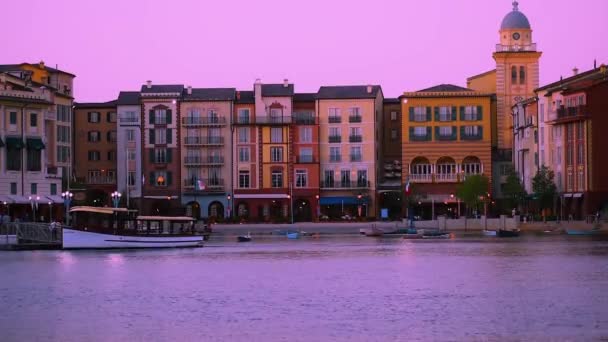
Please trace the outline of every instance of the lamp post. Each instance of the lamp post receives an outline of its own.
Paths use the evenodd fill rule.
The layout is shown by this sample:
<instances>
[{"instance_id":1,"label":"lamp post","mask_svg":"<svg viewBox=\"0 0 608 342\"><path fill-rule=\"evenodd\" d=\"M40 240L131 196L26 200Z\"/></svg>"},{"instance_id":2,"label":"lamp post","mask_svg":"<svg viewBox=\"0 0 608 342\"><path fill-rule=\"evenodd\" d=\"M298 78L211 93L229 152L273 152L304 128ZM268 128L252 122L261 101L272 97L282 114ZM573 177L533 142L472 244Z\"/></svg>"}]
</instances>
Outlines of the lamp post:
<instances>
[{"instance_id":1,"label":"lamp post","mask_svg":"<svg viewBox=\"0 0 608 342\"><path fill-rule=\"evenodd\" d=\"M357 206L358 214L359 218L361 218L362 207L361 204L362 195L360 192L357 196L357 200L358 208Z\"/></svg>"},{"instance_id":2,"label":"lamp post","mask_svg":"<svg viewBox=\"0 0 608 342\"><path fill-rule=\"evenodd\" d=\"M122 195L120 192L116 191L115 191L111 193L111 195L114 207L117 208L118 208L119 203Z\"/></svg>"},{"instance_id":3,"label":"lamp post","mask_svg":"<svg viewBox=\"0 0 608 342\"><path fill-rule=\"evenodd\" d=\"M69 212L69 210L71 203L73 195L74 194L69 191L68 191L61 193L61 197L62 197L64 201L65 211L66 212L65 219L66 225L70 226L69 225L70 221Z\"/></svg>"},{"instance_id":4,"label":"lamp post","mask_svg":"<svg viewBox=\"0 0 608 342\"><path fill-rule=\"evenodd\" d=\"M33 222L36 222L36 211L38 208L38 202L40 199L40 197L38 196L29 196L28 198L30 202L32 210L33 216Z\"/></svg>"},{"instance_id":5,"label":"lamp post","mask_svg":"<svg viewBox=\"0 0 608 342\"><path fill-rule=\"evenodd\" d=\"M316 196L315 194L316 204L316 211L317 221L321 220L320 219L320 205L319 201L320 197L318 193Z\"/></svg>"},{"instance_id":6,"label":"lamp post","mask_svg":"<svg viewBox=\"0 0 608 342\"><path fill-rule=\"evenodd\" d=\"M9 223L10 221L10 206L8 202L4 201L3 204L6 208L6 213L9 218Z\"/></svg>"},{"instance_id":7,"label":"lamp post","mask_svg":"<svg viewBox=\"0 0 608 342\"><path fill-rule=\"evenodd\" d=\"M52 202L50 201L48 202L49 208L49 223L52 223Z\"/></svg>"},{"instance_id":8,"label":"lamp post","mask_svg":"<svg viewBox=\"0 0 608 342\"><path fill-rule=\"evenodd\" d=\"M231 201L232 197L230 193L226 195L227 201L227 214L228 218L231 218Z\"/></svg>"}]
</instances>

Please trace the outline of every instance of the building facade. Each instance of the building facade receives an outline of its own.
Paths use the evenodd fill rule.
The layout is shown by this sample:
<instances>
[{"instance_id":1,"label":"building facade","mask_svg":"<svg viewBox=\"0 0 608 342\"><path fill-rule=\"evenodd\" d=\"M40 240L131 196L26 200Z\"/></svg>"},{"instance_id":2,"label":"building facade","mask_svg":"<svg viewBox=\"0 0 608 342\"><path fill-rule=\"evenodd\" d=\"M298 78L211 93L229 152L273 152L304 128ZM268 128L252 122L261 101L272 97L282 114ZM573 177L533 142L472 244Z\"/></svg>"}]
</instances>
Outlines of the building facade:
<instances>
[{"instance_id":1,"label":"building facade","mask_svg":"<svg viewBox=\"0 0 608 342\"><path fill-rule=\"evenodd\" d=\"M380 151L381 122L383 113L383 95L381 87L376 85L366 86L323 86L318 90L316 107L320 125L320 211L323 219L373 217L378 217L377 192Z\"/></svg>"},{"instance_id":2,"label":"building facade","mask_svg":"<svg viewBox=\"0 0 608 342\"><path fill-rule=\"evenodd\" d=\"M403 208L402 174L402 152L401 147L402 135L402 120L401 103L398 98L385 98L382 119L380 149L381 147L380 167L381 169L378 174L379 182L377 191L380 210L380 217L384 219L389 218L398 219L403 216Z\"/></svg>"},{"instance_id":3,"label":"building facade","mask_svg":"<svg viewBox=\"0 0 608 342\"><path fill-rule=\"evenodd\" d=\"M491 149L491 94L476 91L452 85L441 85L415 92L406 92L400 97L402 104L402 112L407 113L402 125L402 163L404 167L402 182L410 185L408 217L419 216L428 219L437 215L459 216L466 214L456 195L457 185L470 175L480 174L488 177L491 183L492 174Z\"/></svg>"},{"instance_id":4,"label":"building facade","mask_svg":"<svg viewBox=\"0 0 608 342\"><path fill-rule=\"evenodd\" d=\"M140 100L140 92L134 91L121 91L116 102L117 122L117 140L116 159L117 180L116 185L117 191L124 195L126 205L130 208L136 207L140 202L142 191L142 175L144 175L142 167L142 139L141 120L142 116Z\"/></svg>"},{"instance_id":5,"label":"building facade","mask_svg":"<svg viewBox=\"0 0 608 342\"><path fill-rule=\"evenodd\" d=\"M513 167L520 177L521 184L528 194L533 193L532 180L539 169L538 136L538 119L537 110L538 106L536 97L523 100L519 102L512 108L513 122Z\"/></svg>"}]
</instances>

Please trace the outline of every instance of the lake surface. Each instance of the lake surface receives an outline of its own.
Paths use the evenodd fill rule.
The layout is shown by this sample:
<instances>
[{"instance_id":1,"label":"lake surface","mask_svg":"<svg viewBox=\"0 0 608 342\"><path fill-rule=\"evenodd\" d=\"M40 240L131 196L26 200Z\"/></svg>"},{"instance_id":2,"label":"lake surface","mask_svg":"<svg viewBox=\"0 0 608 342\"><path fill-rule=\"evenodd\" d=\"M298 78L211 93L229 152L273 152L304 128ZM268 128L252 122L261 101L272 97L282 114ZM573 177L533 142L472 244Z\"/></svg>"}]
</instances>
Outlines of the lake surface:
<instances>
[{"instance_id":1,"label":"lake surface","mask_svg":"<svg viewBox=\"0 0 608 342\"><path fill-rule=\"evenodd\" d=\"M354 236L289 241L278 238L259 239L247 245L213 239L205 248L174 250L105 251L45 251L0 253L0 340L5 341L313 341L510 340L588 340L608 338L608 241L560 236L507 239L462 237L447 241L417 241L398 239L379 239Z\"/></svg>"}]
</instances>

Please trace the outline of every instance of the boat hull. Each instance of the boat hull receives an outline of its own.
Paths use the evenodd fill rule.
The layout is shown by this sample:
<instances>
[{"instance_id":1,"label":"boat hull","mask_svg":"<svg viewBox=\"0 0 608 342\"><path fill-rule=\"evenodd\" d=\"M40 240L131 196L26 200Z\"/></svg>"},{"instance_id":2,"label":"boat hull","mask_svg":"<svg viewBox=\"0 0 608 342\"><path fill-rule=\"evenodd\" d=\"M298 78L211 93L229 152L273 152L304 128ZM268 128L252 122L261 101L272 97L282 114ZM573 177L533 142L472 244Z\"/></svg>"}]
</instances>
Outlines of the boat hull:
<instances>
[{"instance_id":1,"label":"boat hull","mask_svg":"<svg viewBox=\"0 0 608 342\"><path fill-rule=\"evenodd\" d=\"M238 236L237 238L238 242L250 242L252 240L250 236Z\"/></svg>"},{"instance_id":2,"label":"boat hull","mask_svg":"<svg viewBox=\"0 0 608 342\"><path fill-rule=\"evenodd\" d=\"M484 230L483 233L484 236L497 236L497 232L493 230Z\"/></svg>"},{"instance_id":3,"label":"boat hull","mask_svg":"<svg viewBox=\"0 0 608 342\"><path fill-rule=\"evenodd\" d=\"M63 228L63 249L108 249L119 248L167 248L190 247L199 247L203 245L203 236L191 235L193 236L126 236L106 234Z\"/></svg>"},{"instance_id":4,"label":"boat hull","mask_svg":"<svg viewBox=\"0 0 608 342\"><path fill-rule=\"evenodd\" d=\"M286 235L288 239L299 239L300 236L299 233L295 232L293 233L287 233Z\"/></svg>"},{"instance_id":5,"label":"boat hull","mask_svg":"<svg viewBox=\"0 0 608 342\"><path fill-rule=\"evenodd\" d=\"M520 234L519 230L500 230L497 232L497 236L500 237L518 237Z\"/></svg>"},{"instance_id":6,"label":"boat hull","mask_svg":"<svg viewBox=\"0 0 608 342\"><path fill-rule=\"evenodd\" d=\"M568 235L573 235L580 236L593 235L597 233L597 231L590 230L586 231L582 230L566 229L567 236Z\"/></svg>"}]
</instances>

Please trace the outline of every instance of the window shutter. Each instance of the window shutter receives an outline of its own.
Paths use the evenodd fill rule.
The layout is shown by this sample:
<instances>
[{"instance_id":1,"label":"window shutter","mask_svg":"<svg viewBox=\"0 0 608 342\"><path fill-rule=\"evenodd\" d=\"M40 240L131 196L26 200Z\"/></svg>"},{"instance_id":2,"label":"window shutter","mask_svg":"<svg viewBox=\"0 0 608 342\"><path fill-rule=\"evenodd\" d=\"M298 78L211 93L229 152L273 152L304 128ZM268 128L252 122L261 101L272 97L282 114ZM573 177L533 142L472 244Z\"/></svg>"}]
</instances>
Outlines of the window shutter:
<instances>
[{"instance_id":1,"label":"window shutter","mask_svg":"<svg viewBox=\"0 0 608 342\"><path fill-rule=\"evenodd\" d=\"M432 139L432 127L428 126L430 127L427 127L427 131L426 138L427 141L431 141Z\"/></svg>"},{"instance_id":2,"label":"window shutter","mask_svg":"<svg viewBox=\"0 0 608 342\"><path fill-rule=\"evenodd\" d=\"M465 140L465 126L460 126L460 140ZM461 113L462 115L462 112Z\"/></svg>"},{"instance_id":3,"label":"window shutter","mask_svg":"<svg viewBox=\"0 0 608 342\"><path fill-rule=\"evenodd\" d=\"M149 155L150 163L155 163L155 156L154 149L150 149L149 151Z\"/></svg>"},{"instance_id":4,"label":"window shutter","mask_svg":"<svg viewBox=\"0 0 608 342\"><path fill-rule=\"evenodd\" d=\"M451 115L451 119L452 121L456 121L457 119L457 107L455 106L452 107Z\"/></svg>"},{"instance_id":5,"label":"window shutter","mask_svg":"<svg viewBox=\"0 0 608 342\"><path fill-rule=\"evenodd\" d=\"M171 109L167 109L166 112L166 122L168 125L172 123L172 111Z\"/></svg>"},{"instance_id":6,"label":"window shutter","mask_svg":"<svg viewBox=\"0 0 608 342\"><path fill-rule=\"evenodd\" d=\"M167 186L173 185L172 184L172 172L169 171L165 174L167 174L167 178L166 182Z\"/></svg>"},{"instance_id":7,"label":"window shutter","mask_svg":"<svg viewBox=\"0 0 608 342\"><path fill-rule=\"evenodd\" d=\"M452 126L452 133L451 138L452 140L456 140L457 138L457 128L456 126Z\"/></svg>"},{"instance_id":8,"label":"window shutter","mask_svg":"<svg viewBox=\"0 0 608 342\"><path fill-rule=\"evenodd\" d=\"M154 172L150 172L149 177L150 175L149 179L149 183L150 185L154 185L155 183L155 174Z\"/></svg>"},{"instance_id":9,"label":"window shutter","mask_svg":"<svg viewBox=\"0 0 608 342\"><path fill-rule=\"evenodd\" d=\"M167 149L166 154L166 161L168 164L172 162L172 149Z\"/></svg>"},{"instance_id":10,"label":"window shutter","mask_svg":"<svg viewBox=\"0 0 608 342\"><path fill-rule=\"evenodd\" d=\"M477 106L477 120L482 120L483 116L483 110L482 112L483 107L481 106Z\"/></svg>"},{"instance_id":11,"label":"window shutter","mask_svg":"<svg viewBox=\"0 0 608 342\"><path fill-rule=\"evenodd\" d=\"M426 107L427 118L427 122L430 122L432 120L431 115L431 107Z\"/></svg>"},{"instance_id":12,"label":"window shutter","mask_svg":"<svg viewBox=\"0 0 608 342\"><path fill-rule=\"evenodd\" d=\"M151 144L155 144L155 133L154 129L150 129L149 132L149 143Z\"/></svg>"},{"instance_id":13,"label":"window shutter","mask_svg":"<svg viewBox=\"0 0 608 342\"><path fill-rule=\"evenodd\" d=\"M483 139L483 126L479 126L478 129L478 136L480 140Z\"/></svg>"},{"instance_id":14,"label":"window shutter","mask_svg":"<svg viewBox=\"0 0 608 342\"><path fill-rule=\"evenodd\" d=\"M87 115L87 120L90 124L91 120L91 112L88 112Z\"/></svg>"},{"instance_id":15,"label":"window shutter","mask_svg":"<svg viewBox=\"0 0 608 342\"><path fill-rule=\"evenodd\" d=\"M409 141L413 141L414 139L414 127L409 127Z\"/></svg>"},{"instance_id":16,"label":"window shutter","mask_svg":"<svg viewBox=\"0 0 608 342\"><path fill-rule=\"evenodd\" d=\"M154 110L150 109L152 110L149 110L149 123L153 125L154 123L155 125Z\"/></svg>"},{"instance_id":17,"label":"window shutter","mask_svg":"<svg viewBox=\"0 0 608 342\"><path fill-rule=\"evenodd\" d=\"M439 122L439 107L434 107L434 120L437 122Z\"/></svg>"},{"instance_id":18,"label":"window shutter","mask_svg":"<svg viewBox=\"0 0 608 342\"><path fill-rule=\"evenodd\" d=\"M464 121L465 119L465 108L464 106L460 106L460 121Z\"/></svg>"},{"instance_id":19,"label":"window shutter","mask_svg":"<svg viewBox=\"0 0 608 342\"><path fill-rule=\"evenodd\" d=\"M171 144L172 142L172 135L171 133L172 129L167 129L166 132L166 142L167 144Z\"/></svg>"},{"instance_id":20,"label":"window shutter","mask_svg":"<svg viewBox=\"0 0 608 342\"><path fill-rule=\"evenodd\" d=\"M412 122L414 121L414 109L413 107L409 107L409 121Z\"/></svg>"},{"instance_id":21,"label":"window shutter","mask_svg":"<svg viewBox=\"0 0 608 342\"><path fill-rule=\"evenodd\" d=\"M435 129L435 139L438 140L439 140L440 134L440 127L436 126Z\"/></svg>"}]
</instances>

